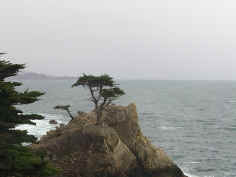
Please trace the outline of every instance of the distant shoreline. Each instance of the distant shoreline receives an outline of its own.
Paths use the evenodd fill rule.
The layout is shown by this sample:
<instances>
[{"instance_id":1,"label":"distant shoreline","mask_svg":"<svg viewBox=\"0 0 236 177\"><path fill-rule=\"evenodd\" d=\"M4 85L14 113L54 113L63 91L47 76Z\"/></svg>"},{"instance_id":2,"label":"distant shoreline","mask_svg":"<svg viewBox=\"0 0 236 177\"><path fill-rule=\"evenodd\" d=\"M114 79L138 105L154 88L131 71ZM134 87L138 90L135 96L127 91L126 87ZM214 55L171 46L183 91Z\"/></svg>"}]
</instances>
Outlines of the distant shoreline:
<instances>
[{"instance_id":1,"label":"distant shoreline","mask_svg":"<svg viewBox=\"0 0 236 177\"><path fill-rule=\"evenodd\" d=\"M33 72L22 72L15 76L14 76L9 79L14 80L73 80L71 79L76 80L79 78L75 76L56 76L39 73ZM188 80L182 79L184 80L178 79L167 79L143 78L125 78L121 79L116 79L119 81L165 81L173 81L177 82L181 81L196 82L236 82L236 80L206 80L198 80L194 79L192 80Z\"/></svg>"},{"instance_id":2,"label":"distant shoreline","mask_svg":"<svg viewBox=\"0 0 236 177\"><path fill-rule=\"evenodd\" d=\"M58 80L73 79L77 79L77 77L71 76L55 76L38 73L32 72L23 72L18 75L13 77L11 77L11 79L22 80Z\"/></svg>"}]
</instances>

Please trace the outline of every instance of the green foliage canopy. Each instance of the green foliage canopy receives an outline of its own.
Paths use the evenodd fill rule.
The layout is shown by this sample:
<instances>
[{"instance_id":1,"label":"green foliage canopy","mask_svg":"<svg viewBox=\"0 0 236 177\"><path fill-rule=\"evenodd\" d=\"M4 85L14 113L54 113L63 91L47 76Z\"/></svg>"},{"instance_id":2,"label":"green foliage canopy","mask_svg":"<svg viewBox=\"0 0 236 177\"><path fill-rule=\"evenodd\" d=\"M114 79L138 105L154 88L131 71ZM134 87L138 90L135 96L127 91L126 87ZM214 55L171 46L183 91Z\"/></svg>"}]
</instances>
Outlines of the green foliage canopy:
<instances>
[{"instance_id":1,"label":"green foliage canopy","mask_svg":"<svg viewBox=\"0 0 236 177\"><path fill-rule=\"evenodd\" d=\"M0 176L6 177L11 176L19 177L32 176L38 177L41 176L48 176L54 173L55 169L49 167L47 162L43 160L43 155L39 155L35 153L27 147L23 147L22 143L32 143L36 141L36 137L27 134L27 131L15 130L15 127L20 124L36 124L31 120L39 119L43 119L43 117L39 115L34 114L28 115L30 114L25 115L21 110L16 107L18 105L28 104L33 103L39 100L39 97L43 95L44 93L37 91L29 91L28 89L23 92L16 91L16 87L23 85L20 82L8 81L9 77L14 76L22 69L26 66L22 64L13 64L9 61L0 58L0 160ZM1 56L5 53L0 53Z\"/></svg>"}]
</instances>

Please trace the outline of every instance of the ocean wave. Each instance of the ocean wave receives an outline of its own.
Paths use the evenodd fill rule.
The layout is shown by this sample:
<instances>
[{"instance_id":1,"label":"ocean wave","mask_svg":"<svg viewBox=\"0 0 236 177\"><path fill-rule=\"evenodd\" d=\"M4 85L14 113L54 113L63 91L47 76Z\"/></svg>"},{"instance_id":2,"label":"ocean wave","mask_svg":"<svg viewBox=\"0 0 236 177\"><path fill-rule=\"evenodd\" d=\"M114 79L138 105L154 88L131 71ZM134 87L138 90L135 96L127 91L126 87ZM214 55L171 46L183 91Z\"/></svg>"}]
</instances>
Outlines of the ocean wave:
<instances>
[{"instance_id":1,"label":"ocean wave","mask_svg":"<svg viewBox=\"0 0 236 177\"><path fill-rule=\"evenodd\" d=\"M155 113L153 112L143 112L139 114L143 115L155 115Z\"/></svg>"},{"instance_id":2,"label":"ocean wave","mask_svg":"<svg viewBox=\"0 0 236 177\"><path fill-rule=\"evenodd\" d=\"M226 100L225 103L236 103L236 100Z\"/></svg>"},{"instance_id":3,"label":"ocean wave","mask_svg":"<svg viewBox=\"0 0 236 177\"><path fill-rule=\"evenodd\" d=\"M198 176L187 173L184 172L185 175L189 177L201 177L199 176Z\"/></svg>"},{"instance_id":4,"label":"ocean wave","mask_svg":"<svg viewBox=\"0 0 236 177\"><path fill-rule=\"evenodd\" d=\"M197 162L193 161L194 162L184 162L184 164L199 164L201 162Z\"/></svg>"},{"instance_id":5,"label":"ocean wave","mask_svg":"<svg viewBox=\"0 0 236 177\"><path fill-rule=\"evenodd\" d=\"M161 126L157 128L160 128L158 129L167 130L173 130L180 129L182 127L177 127L165 126Z\"/></svg>"},{"instance_id":6,"label":"ocean wave","mask_svg":"<svg viewBox=\"0 0 236 177\"><path fill-rule=\"evenodd\" d=\"M41 120L34 120L32 121L36 123L36 125L32 125L26 124L19 125L14 129L21 130L27 130L28 134L30 134L36 136L39 140L40 138L40 137L44 135L49 131L54 129L60 124L65 124L67 122L64 116L59 114L51 114L39 113L39 115L41 115L45 117L45 119ZM57 124L50 124L49 121L51 120L55 120L59 123Z\"/></svg>"}]
</instances>

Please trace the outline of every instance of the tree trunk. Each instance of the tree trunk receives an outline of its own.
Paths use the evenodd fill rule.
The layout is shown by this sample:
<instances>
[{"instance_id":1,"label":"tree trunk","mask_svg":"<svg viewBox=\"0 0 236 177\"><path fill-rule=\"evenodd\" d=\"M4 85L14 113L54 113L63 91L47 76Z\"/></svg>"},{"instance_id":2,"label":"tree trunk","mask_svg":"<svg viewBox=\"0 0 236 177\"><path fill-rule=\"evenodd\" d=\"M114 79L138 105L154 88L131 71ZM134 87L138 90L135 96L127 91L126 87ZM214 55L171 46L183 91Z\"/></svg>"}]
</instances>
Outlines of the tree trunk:
<instances>
[{"instance_id":1,"label":"tree trunk","mask_svg":"<svg viewBox=\"0 0 236 177\"><path fill-rule=\"evenodd\" d=\"M69 109L66 110L69 115L72 121L74 118L71 113Z\"/></svg>"},{"instance_id":2,"label":"tree trunk","mask_svg":"<svg viewBox=\"0 0 236 177\"><path fill-rule=\"evenodd\" d=\"M102 122L102 111L99 107L98 109L96 109L97 123L97 124L101 124Z\"/></svg>"}]
</instances>

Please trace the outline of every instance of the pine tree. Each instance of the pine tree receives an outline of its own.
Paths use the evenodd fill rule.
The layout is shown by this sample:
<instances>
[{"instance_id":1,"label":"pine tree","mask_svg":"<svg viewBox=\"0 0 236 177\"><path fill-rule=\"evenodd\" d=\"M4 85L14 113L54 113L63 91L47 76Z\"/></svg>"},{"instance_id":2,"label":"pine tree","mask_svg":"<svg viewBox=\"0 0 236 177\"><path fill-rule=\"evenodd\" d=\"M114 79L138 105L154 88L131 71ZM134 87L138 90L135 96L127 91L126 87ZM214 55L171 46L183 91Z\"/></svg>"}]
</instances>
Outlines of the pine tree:
<instances>
[{"instance_id":1,"label":"pine tree","mask_svg":"<svg viewBox=\"0 0 236 177\"><path fill-rule=\"evenodd\" d=\"M17 82L9 81L9 77L14 76L21 70L26 67L22 64L13 64L9 61L8 61L0 57L0 160L0 177L6 177L10 176L19 177L33 176L37 177L42 176L48 176L54 173L55 170L53 168L49 167L48 163L44 160L43 154L41 154L34 152L28 147L22 145L23 142L32 143L36 141L36 137L27 134L27 131L15 130L15 126L22 124L36 124L31 120L38 119L43 119L43 117L39 115L34 114L28 115L24 114L21 110L16 107L18 105L28 104L33 103L39 100L39 97L43 95L44 93L37 91L32 91L26 90L23 92L16 91L16 87L21 86L23 83ZM0 53L1 56L6 53Z\"/></svg>"}]
</instances>

